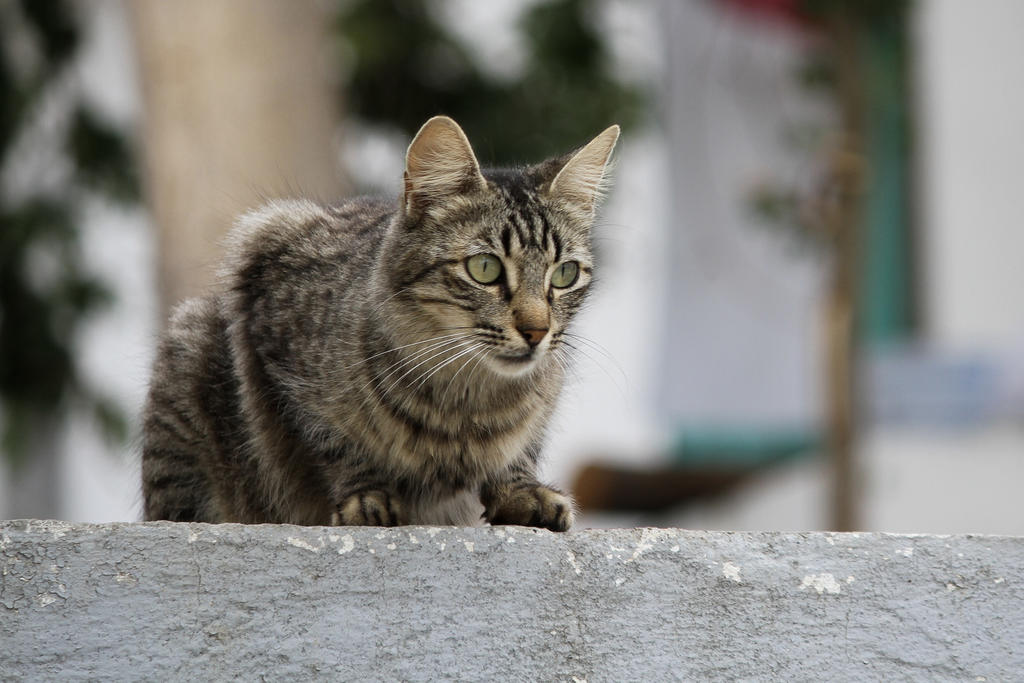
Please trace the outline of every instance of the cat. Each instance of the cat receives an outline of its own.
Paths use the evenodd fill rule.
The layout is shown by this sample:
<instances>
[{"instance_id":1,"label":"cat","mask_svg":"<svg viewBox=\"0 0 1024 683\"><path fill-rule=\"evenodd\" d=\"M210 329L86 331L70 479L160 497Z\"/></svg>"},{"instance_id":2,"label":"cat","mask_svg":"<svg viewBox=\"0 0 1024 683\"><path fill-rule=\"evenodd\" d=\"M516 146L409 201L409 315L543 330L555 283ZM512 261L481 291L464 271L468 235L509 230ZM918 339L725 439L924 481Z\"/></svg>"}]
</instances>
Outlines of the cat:
<instances>
[{"instance_id":1,"label":"cat","mask_svg":"<svg viewBox=\"0 0 1024 683\"><path fill-rule=\"evenodd\" d=\"M482 171L463 129L441 115L426 122L408 147L401 201L357 198L330 207L305 200L278 200L241 217L229 235L219 291L178 305L159 346L143 417L142 478L146 520L394 526L409 524L515 524L565 531L574 523L574 502L568 494L538 482L536 470L547 423L561 391L569 360L566 329L585 299L592 276L591 230L620 128L613 125L576 152L526 168Z\"/></svg>"}]
</instances>

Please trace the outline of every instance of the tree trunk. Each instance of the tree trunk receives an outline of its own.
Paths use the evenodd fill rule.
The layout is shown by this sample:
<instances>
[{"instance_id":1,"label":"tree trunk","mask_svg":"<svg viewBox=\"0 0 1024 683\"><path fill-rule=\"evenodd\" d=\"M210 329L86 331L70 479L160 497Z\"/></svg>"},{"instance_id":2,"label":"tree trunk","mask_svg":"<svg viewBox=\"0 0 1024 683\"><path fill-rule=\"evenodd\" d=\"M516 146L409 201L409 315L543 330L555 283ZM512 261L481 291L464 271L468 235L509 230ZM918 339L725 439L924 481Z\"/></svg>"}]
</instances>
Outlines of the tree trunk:
<instances>
[{"instance_id":1,"label":"tree trunk","mask_svg":"<svg viewBox=\"0 0 1024 683\"><path fill-rule=\"evenodd\" d=\"M833 238L831 279L826 297L825 330L827 386L827 444L830 451L832 476L832 500L831 529L838 531L851 531L858 528L859 518L856 502L859 495L855 454L857 417L856 386L856 313L858 305L864 174L864 82L860 51L860 26L850 17L840 13L832 28L837 59L838 101L842 132L840 144L832 168L835 205L830 232Z\"/></svg>"},{"instance_id":2,"label":"tree trunk","mask_svg":"<svg viewBox=\"0 0 1024 683\"><path fill-rule=\"evenodd\" d=\"M322 3L273 0L137 0L128 3L133 23L144 104L144 130L147 192L158 232L159 276L164 314L175 302L203 291L213 279L213 266L220 258L220 241L238 214L276 196L304 196L331 200L348 190L339 169L337 147L339 119L334 75L329 67L336 64L329 37L329 15Z\"/></svg>"}]
</instances>

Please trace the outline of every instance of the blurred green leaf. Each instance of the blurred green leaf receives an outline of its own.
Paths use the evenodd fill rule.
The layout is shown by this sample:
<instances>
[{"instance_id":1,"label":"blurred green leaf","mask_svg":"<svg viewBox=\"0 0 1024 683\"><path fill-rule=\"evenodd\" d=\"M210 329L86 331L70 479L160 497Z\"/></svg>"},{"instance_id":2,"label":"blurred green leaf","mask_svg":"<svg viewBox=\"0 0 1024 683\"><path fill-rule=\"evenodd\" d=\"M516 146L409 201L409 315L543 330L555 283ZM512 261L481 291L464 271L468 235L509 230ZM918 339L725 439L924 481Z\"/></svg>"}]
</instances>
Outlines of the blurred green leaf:
<instances>
[{"instance_id":1,"label":"blurred green leaf","mask_svg":"<svg viewBox=\"0 0 1024 683\"><path fill-rule=\"evenodd\" d=\"M396 126L411 137L431 115L446 114L455 118L466 131L484 164L511 164L548 158L584 142L614 122L629 127L639 121L646 97L636 85L619 82L612 74L606 42L589 19L596 7L588 0L553 0L535 5L526 12L519 27L526 48L524 71L511 79L489 75L454 34L436 18L425 0L358 0L344 5L337 20L338 33L354 58L354 66L344 94L349 111L369 122Z\"/></svg>"},{"instance_id":2,"label":"blurred green leaf","mask_svg":"<svg viewBox=\"0 0 1024 683\"><path fill-rule=\"evenodd\" d=\"M79 238L83 199L92 194L123 203L134 202L139 193L135 159L126 136L77 102L68 127L57 141L73 166L73 181L56 193L14 198L0 192L0 414L3 427L0 444L8 461L17 465L31 455L32 431L42 424L54 424L56 418L77 404L93 415L106 434L123 435L123 419L113 401L84 384L76 366L73 344L82 321L112 300L112 294L98 278L82 269ZM0 49L0 168L6 169L14 162L9 154L44 97L77 55L82 33L77 8L59 0L25 0L9 6L3 18L20 11L22 22L0 23L0 41L25 25L31 32L29 39L40 60L33 71L13 62L9 53Z\"/></svg>"},{"instance_id":3,"label":"blurred green leaf","mask_svg":"<svg viewBox=\"0 0 1024 683\"><path fill-rule=\"evenodd\" d=\"M100 120L86 108L80 106L76 111L69 131L68 144L70 155L75 160L78 180L85 186L110 198L122 202L136 202L140 192L133 155L125 138L119 132Z\"/></svg>"},{"instance_id":4,"label":"blurred green leaf","mask_svg":"<svg viewBox=\"0 0 1024 683\"><path fill-rule=\"evenodd\" d=\"M43 55L43 62L49 72L53 72L62 67L75 54L80 42L80 32L77 21L77 17L63 0L21 0L20 9L25 19L35 30L38 45Z\"/></svg>"}]
</instances>

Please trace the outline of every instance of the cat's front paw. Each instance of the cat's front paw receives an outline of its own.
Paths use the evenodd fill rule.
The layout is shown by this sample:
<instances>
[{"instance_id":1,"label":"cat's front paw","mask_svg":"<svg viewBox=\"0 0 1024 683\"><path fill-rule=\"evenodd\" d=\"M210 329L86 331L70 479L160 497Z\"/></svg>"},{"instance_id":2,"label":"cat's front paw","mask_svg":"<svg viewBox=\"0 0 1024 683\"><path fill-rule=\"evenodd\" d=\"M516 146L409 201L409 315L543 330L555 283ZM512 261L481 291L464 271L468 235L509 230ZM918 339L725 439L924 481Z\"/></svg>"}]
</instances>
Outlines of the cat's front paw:
<instances>
[{"instance_id":1,"label":"cat's front paw","mask_svg":"<svg viewBox=\"0 0 1024 683\"><path fill-rule=\"evenodd\" d=\"M549 487L538 484L526 484L509 488L486 505L485 516L492 525L516 525L540 527L560 532L568 530L573 524L575 515L573 500L566 495Z\"/></svg>"},{"instance_id":2,"label":"cat's front paw","mask_svg":"<svg viewBox=\"0 0 1024 683\"><path fill-rule=\"evenodd\" d=\"M408 519L401 501L387 491L375 489L358 492L348 497L341 502L332 516L331 525L366 526L400 526L408 524Z\"/></svg>"}]
</instances>

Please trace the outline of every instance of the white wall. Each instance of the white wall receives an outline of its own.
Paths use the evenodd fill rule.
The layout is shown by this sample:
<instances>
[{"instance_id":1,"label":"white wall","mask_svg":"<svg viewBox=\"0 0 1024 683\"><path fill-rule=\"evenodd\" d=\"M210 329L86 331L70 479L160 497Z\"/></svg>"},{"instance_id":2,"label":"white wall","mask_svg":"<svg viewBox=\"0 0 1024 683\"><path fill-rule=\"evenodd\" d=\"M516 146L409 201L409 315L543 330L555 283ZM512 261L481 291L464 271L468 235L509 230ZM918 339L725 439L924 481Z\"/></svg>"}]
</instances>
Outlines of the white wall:
<instances>
[{"instance_id":1,"label":"white wall","mask_svg":"<svg viewBox=\"0 0 1024 683\"><path fill-rule=\"evenodd\" d=\"M756 188L767 182L785 188L804 187L813 177L813 153L799 152L785 142L786 128L820 125L827 119L823 106L805 94L792 76L800 58L801 34L785 25L758 22L726 3L666 2L662 26L669 62L665 75L666 147L671 161L671 180L666 196L670 203L669 220L660 228L668 233L673 285L665 310L666 330L657 346L664 359L659 396L662 420L692 428L742 426L799 427L811 424L819 417L820 309L818 303L820 262L795 233L776 228L753 215L750 202Z\"/></svg>"},{"instance_id":2,"label":"white wall","mask_svg":"<svg viewBox=\"0 0 1024 683\"><path fill-rule=\"evenodd\" d=\"M959 0L928 0L919 3L915 28L918 61L917 126L922 203L922 237L926 314L930 337L941 344L959 347L999 349L1024 343L1024 72L1024 4L1018 0L987 0L978 3Z\"/></svg>"}]
</instances>

